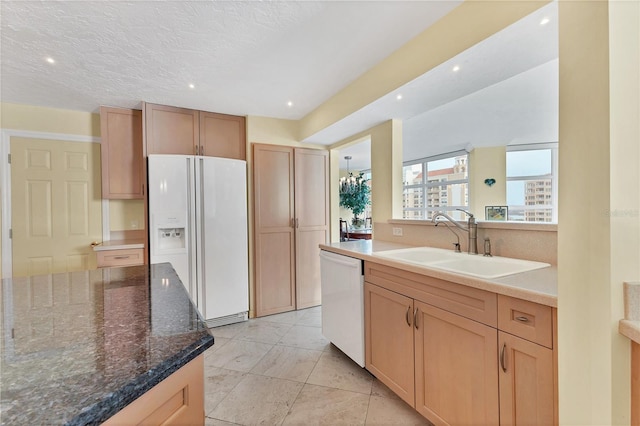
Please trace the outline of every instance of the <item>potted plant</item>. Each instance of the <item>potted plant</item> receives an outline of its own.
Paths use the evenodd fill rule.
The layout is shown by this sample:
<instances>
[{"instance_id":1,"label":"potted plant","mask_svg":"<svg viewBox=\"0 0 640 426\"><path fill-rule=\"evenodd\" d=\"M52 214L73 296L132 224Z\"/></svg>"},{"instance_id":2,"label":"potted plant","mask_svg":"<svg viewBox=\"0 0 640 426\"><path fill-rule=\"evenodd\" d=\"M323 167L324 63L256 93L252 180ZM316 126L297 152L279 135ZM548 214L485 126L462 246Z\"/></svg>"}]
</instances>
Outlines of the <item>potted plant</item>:
<instances>
[{"instance_id":1,"label":"potted plant","mask_svg":"<svg viewBox=\"0 0 640 426\"><path fill-rule=\"evenodd\" d=\"M364 228L365 218L360 216L364 213L365 208L370 204L370 189L366 179L365 180L364 175L361 171L356 178L351 172L347 178L342 178L340 184L340 206L350 209L353 213L352 226L355 228Z\"/></svg>"}]
</instances>

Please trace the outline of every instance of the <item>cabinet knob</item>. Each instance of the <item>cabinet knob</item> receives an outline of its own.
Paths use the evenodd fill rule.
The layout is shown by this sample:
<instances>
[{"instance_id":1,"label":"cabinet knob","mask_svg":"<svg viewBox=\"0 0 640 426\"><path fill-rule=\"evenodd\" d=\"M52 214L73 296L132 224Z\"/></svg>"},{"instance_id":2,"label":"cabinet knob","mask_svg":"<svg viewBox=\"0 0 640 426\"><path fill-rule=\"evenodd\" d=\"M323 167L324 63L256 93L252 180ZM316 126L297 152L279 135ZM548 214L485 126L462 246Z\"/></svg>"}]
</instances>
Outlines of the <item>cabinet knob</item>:
<instances>
[{"instance_id":1,"label":"cabinet knob","mask_svg":"<svg viewBox=\"0 0 640 426\"><path fill-rule=\"evenodd\" d=\"M414 327L417 329L415 330L419 329L418 322L418 308L416 308L414 312Z\"/></svg>"},{"instance_id":2,"label":"cabinet knob","mask_svg":"<svg viewBox=\"0 0 640 426\"><path fill-rule=\"evenodd\" d=\"M410 315L411 307L410 305L407 309L405 316L406 322L408 326L411 326L411 319Z\"/></svg>"},{"instance_id":3,"label":"cabinet knob","mask_svg":"<svg viewBox=\"0 0 640 426\"><path fill-rule=\"evenodd\" d=\"M519 316L515 317L516 320L520 322L527 323L525 322L529 322L529 318L528 318L524 316Z\"/></svg>"}]
</instances>

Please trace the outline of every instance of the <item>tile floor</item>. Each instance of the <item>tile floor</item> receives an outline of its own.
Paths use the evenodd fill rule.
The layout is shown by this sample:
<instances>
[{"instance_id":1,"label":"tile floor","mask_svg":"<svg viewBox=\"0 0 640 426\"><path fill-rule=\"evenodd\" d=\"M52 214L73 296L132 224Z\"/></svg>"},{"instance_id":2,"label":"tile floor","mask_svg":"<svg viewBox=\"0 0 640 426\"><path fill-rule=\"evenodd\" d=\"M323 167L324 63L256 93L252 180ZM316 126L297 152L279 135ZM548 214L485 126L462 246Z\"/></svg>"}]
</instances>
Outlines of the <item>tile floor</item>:
<instances>
[{"instance_id":1,"label":"tile floor","mask_svg":"<svg viewBox=\"0 0 640 426\"><path fill-rule=\"evenodd\" d=\"M211 329L216 342L205 354L205 410L207 426L240 425L429 425L427 421L370 374L352 361L322 336L320 307L249 320L245 322Z\"/></svg>"}]
</instances>

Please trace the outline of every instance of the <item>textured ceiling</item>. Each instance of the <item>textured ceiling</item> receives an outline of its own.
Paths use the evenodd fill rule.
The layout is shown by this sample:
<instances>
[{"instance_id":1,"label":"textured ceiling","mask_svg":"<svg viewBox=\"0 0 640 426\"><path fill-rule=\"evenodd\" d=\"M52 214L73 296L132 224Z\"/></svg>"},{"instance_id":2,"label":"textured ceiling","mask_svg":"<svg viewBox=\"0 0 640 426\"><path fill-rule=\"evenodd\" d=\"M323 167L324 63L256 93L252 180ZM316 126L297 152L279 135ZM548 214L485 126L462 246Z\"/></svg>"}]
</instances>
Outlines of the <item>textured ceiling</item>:
<instances>
[{"instance_id":1,"label":"textured ceiling","mask_svg":"<svg viewBox=\"0 0 640 426\"><path fill-rule=\"evenodd\" d=\"M1 1L0 6L0 97L1 101L96 112L101 105L139 108L142 101L234 114L300 119L457 6L461 1L53 1ZM554 2L331 126L307 138L306 142L328 145L394 117L404 120L404 160L409 160L470 145L481 146L522 142L546 142L557 134L557 6ZM340 151L342 156L354 151L353 167L370 168L370 160L361 153L368 151L355 146ZM540 26L541 17L549 18L549 24ZM45 57L55 58L55 64L46 63ZM455 64L462 68L455 74L451 70ZM395 100L398 93L403 95L402 101Z\"/></svg>"},{"instance_id":2,"label":"textured ceiling","mask_svg":"<svg viewBox=\"0 0 640 426\"><path fill-rule=\"evenodd\" d=\"M0 2L1 22L1 101L96 112L100 105L138 107L144 101L240 115L257 115L293 119L301 118L458 5L459 1L436 2L366 1L362 2L290 1L4 1ZM56 64L46 63L45 57L55 58Z\"/></svg>"}]
</instances>

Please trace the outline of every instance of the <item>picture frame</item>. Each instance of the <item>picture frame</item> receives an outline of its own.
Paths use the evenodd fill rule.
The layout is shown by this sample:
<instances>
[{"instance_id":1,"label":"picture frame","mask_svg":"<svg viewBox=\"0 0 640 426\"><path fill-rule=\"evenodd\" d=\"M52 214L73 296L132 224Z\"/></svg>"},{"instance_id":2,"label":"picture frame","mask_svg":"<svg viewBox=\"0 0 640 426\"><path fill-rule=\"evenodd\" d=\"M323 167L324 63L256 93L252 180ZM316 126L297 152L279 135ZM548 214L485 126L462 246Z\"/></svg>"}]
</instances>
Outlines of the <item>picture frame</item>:
<instances>
[{"instance_id":1,"label":"picture frame","mask_svg":"<svg viewBox=\"0 0 640 426\"><path fill-rule=\"evenodd\" d=\"M507 221L508 217L508 206L485 206L485 219L488 221Z\"/></svg>"}]
</instances>

